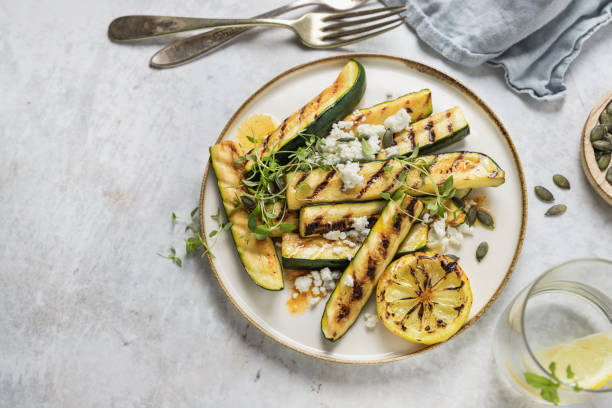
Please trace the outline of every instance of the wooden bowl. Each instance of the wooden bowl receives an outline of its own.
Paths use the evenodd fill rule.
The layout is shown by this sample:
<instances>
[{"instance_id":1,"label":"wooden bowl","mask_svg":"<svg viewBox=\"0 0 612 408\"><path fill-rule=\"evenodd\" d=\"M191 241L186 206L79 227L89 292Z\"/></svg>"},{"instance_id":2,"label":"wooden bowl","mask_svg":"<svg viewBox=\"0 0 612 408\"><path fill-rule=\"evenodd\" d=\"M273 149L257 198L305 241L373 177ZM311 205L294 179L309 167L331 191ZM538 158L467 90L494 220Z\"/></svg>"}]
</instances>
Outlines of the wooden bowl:
<instances>
[{"instance_id":1,"label":"wooden bowl","mask_svg":"<svg viewBox=\"0 0 612 408\"><path fill-rule=\"evenodd\" d=\"M603 110L612 99L612 91L609 91L596 105L590 113L585 123L582 134L581 143L581 163L586 176L593 188L608 204L612 205L612 185L606 181L605 176L607 170L601 171L598 166L597 162L595 158L595 153L590 141L590 133L594 126L598 124L599 117Z\"/></svg>"}]
</instances>

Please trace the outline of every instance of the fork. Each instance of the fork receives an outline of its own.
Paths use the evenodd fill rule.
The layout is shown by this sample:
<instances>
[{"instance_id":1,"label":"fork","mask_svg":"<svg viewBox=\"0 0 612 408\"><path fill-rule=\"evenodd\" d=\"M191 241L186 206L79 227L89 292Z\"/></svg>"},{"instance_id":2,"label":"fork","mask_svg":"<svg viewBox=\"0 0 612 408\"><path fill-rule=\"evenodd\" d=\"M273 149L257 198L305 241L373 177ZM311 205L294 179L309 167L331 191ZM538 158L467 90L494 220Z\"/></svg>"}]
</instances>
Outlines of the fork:
<instances>
[{"instance_id":1,"label":"fork","mask_svg":"<svg viewBox=\"0 0 612 408\"><path fill-rule=\"evenodd\" d=\"M109 38L114 41L126 41L157 37L180 32L209 28L251 26L271 26L291 29L300 39L303 44L312 48L331 48L347 45L373 37L395 28L403 23L403 18L399 15L406 10L404 6L378 8L360 11L327 13L322 12L308 13L298 19L292 20L263 18L255 19L218 19L175 17L155 16L126 16L118 18L110 24L108 34ZM364 25L364 23L383 21L376 24ZM355 19L350 18L369 16L365 18ZM386 19L397 15L395 19ZM346 27L355 27L347 30Z\"/></svg>"},{"instance_id":2,"label":"fork","mask_svg":"<svg viewBox=\"0 0 612 408\"><path fill-rule=\"evenodd\" d=\"M150 60L150 66L158 69L175 67L192 61L202 57L212 52L227 43L231 42L242 34L251 29L251 27L235 27L233 28L220 28L206 31L202 33L176 40L162 48L153 55ZM327 8L336 11L347 11L358 8L371 0L296 0L277 8L255 16L252 18L266 18L275 17L292 10L308 6L318 6Z\"/></svg>"}]
</instances>

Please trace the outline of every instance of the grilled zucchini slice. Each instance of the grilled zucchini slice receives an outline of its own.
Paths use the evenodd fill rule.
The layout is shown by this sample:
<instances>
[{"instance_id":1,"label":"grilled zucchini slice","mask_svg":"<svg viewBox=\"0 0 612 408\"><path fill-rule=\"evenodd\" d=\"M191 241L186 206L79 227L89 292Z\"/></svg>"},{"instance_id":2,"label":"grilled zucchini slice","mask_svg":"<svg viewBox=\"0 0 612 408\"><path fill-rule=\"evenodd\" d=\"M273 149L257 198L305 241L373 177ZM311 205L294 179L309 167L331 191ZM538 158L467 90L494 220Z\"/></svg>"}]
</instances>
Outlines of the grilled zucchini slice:
<instances>
[{"instance_id":1,"label":"grilled zucchini slice","mask_svg":"<svg viewBox=\"0 0 612 408\"><path fill-rule=\"evenodd\" d=\"M353 219L364 216L368 217L369 225L373 225L386 204L386 201L369 201L371 202L355 203L325 204L302 207L299 214L299 232L302 237L306 237L322 235L333 230L346 231L352 229Z\"/></svg>"},{"instance_id":2,"label":"grilled zucchini slice","mask_svg":"<svg viewBox=\"0 0 612 408\"><path fill-rule=\"evenodd\" d=\"M365 241L342 275L338 284L328 300L321 321L321 326L324 337L332 341L338 340L351 326L355 321L374 290L379 278L387 266L393 259L401 243L407 235L416 217L420 216L424 206L421 201L405 194L399 201L388 201L379 218L374 225Z\"/></svg>"},{"instance_id":3,"label":"grilled zucchini slice","mask_svg":"<svg viewBox=\"0 0 612 408\"><path fill-rule=\"evenodd\" d=\"M400 246L395 257L399 257L419 250L423 248L427 245L428 239L428 234L429 228L427 224L419 223L415 223L410 230L407 236Z\"/></svg>"},{"instance_id":4,"label":"grilled zucchini slice","mask_svg":"<svg viewBox=\"0 0 612 408\"><path fill-rule=\"evenodd\" d=\"M284 233L282 236L282 243L281 250L283 267L290 269L298 269L317 270L326 267L333 269L340 269L344 268L349 264L350 260L357 252L360 246L355 244L350 245L342 241L331 241L321 237L302 238L296 233Z\"/></svg>"},{"instance_id":5,"label":"grilled zucchini slice","mask_svg":"<svg viewBox=\"0 0 612 408\"><path fill-rule=\"evenodd\" d=\"M344 118L343 121L348 121L353 122L353 127L345 131L356 131L357 127L362 124L383 125L386 118L393 115L403 108L407 111L413 122L430 116L432 112L432 104L431 91L428 89L424 89L417 92L409 93L390 101L383 102L367 108L357 110Z\"/></svg>"},{"instance_id":6,"label":"grilled zucchini slice","mask_svg":"<svg viewBox=\"0 0 612 408\"><path fill-rule=\"evenodd\" d=\"M234 205L244 191L240 186L242 177L244 173L244 163L236 163L235 159L241 156L240 149L234 141L223 141L210 148L210 156L226 214L229 220L233 222L231 232L241 261L246 271L256 284L266 289L273 290L279 290L283 288L282 268L271 239L257 240L254 233L248 229L248 214L245 210Z\"/></svg>"},{"instance_id":7,"label":"grilled zucchini slice","mask_svg":"<svg viewBox=\"0 0 612 408\"><path fill-rule=\"evenodd\" d=\"M320 169L302 172L291 172L286 175L287 188L286 195L287 205L290 210L296 210L306 205L321 203L360 201L367 201L379 199L382 192L392 193L398 189L397 178L401 172L406 172L405 184L412 186L408 193L415 196L435 192L434 183L440 185L452 174L455 189L469 188L493 187L503 184L505 175L503 170L490 158L485 154L469 152L455 152L421 157L417 159L424 164L430 174L423 183L418 169L412 168L404 168L401 162L394 159L361 163L359 174L365 178L363 184L344 191L341 176L334 168L330 170Z\"/></svg>"},{"instance_id":8,"label":"grilled zucchini slice","mask_svg":"<svg viewBox=\"0 0 612 408\"><path fill-rule=\"evenodd\" d=\"M464 138L469 134L469 126L460 108L457 106L445 111L434 114L427 118L419 121L412 124L410 129L395 134L393 139L392 146L397 145L399 148L399 155L405 155L411 153L418 145L420 153L427 153L459 141ZM384 149L377 153L376 158L380 160L387 158L388 154Z\"/></svg>"},{"instance_id":9,"label":"grilled zucchini slice","mask_svg":"<svg viewBox=\"0 0 612 408\"><path fill-rule=\"evenodd\" d=\"M361 64L352 58L344 67L334 82L327 88L301 108L283 121L278 128L269 135L257 146L256 151L260 158L264 159L274 153L277 161L283 163L287 161L291 151L294 151L304 143L304 139L299 134L311 134L321 137L326 135L334 123L340 120L352 112L361 99L365 90L366 82L365 70ZM246 171L253 171L254 161L249 160L246 165ZM281 150L288 153L275 153Z\"/></svg>"}]
</instances>

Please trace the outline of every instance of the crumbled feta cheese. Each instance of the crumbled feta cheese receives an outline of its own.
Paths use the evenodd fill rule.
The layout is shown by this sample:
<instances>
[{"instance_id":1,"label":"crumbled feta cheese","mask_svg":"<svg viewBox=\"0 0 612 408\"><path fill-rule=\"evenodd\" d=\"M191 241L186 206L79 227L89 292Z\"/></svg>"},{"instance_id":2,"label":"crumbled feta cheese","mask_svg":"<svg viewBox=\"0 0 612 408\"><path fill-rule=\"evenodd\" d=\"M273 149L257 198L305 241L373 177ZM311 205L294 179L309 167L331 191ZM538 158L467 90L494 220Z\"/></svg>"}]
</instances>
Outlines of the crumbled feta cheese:
<instances>
[{"instance_id":1,"label":"crumbled feta cheese","mask_svg":"<svg viewBox=\"0 0 612 408\"><path fill-rule=\"evenodd\" d=\"M314 288L313 286L312 293L313 295L317 295L321 292L320 291L319 287L315 286Z\"/></svg>"},{"instance_id":2,"label":"crumbled feta cheese","mask_svg":"<svg viewBox=\"0 0 612 408\"><path fill-rule=\"evenodd\" d=\"M473 231L474 229L473 227L466 224L467 223L462 223L457 227L458 231L465 235L473 235Z\"/></svg>"},{"instance_id":3,"label":"crumbled feta cheese","mask_svg":"<svg viewBox=\"0 0 612 408\"><path fill-rule=\"evenodd\" d=\"M411 118L404 107L398 111L398 112L391 116L385 119L384 123L384 127L390 129L394 133L396 133L405 130L409 125L411 121Z\"/></svg>"},{"instance_id":4,"label":"crumbled feta cheese","mask_svg":"<svg viewBox=\"0 0 612 408\"><path fill-rule=\"evenodd\" d=\"M301 276L295 279L295 287L299 292L303 293L308 291L312 283L312 279L309 273L308 275Z\"/></svg>"},{"instance_id":5,"label":"crumbled feta cheese","mask_svg":"<svg viewBox=\"0 0 612 408\"><path fill-rule=\"evenodd\" d=\"M399 155L400 151L400 149L398 145L394 145L396 146L392 146L385 149L386 152L388 157L391 157Z\"/></svg>"},{"instance_id":6,"label":"crumbled feta cheese","mask_svg":"<svg viewBox=\"0 0 612 408\"><path fill-rule=\"evenodd\" d=\"M385 126L380 125L362 124L357 127L357 132L360 137L366 137L370 139L376 139L378 142L378 139L382 138L386 130ZM379 148L377 145L377 151Z\"/></svg>"},{"instance_id":7,"label":"crumbled feta cheese","mask_svg":"<svg viewBox=\"0 0 612 408\"><path fill-rule=\"evenodd\" d=\"M328 267L324 267L326 268L321 269L320 274L322 280L325 281L332 280L333 278L333 274L329 268Z\"/></svg>"},{"instance_id":8,"label":"crumbled feta cheese","mask_svg":"<svg viewBox=\"0 0 612 408\"><path fill-rule=\"evenodd\" d=\"M319 272L317 271L313 271L310 273L313 279L313 283L314 287L320 287L323 281L322 280Z\"/></svg>"},{"instance_id":9,"label":"crumbled feta cheese","mask_svg":"<svg viewBox=\"0 0 612 408\"><path fill-rule=\"evenodd\" d=\"M335 271L333 272L332 273L332 279L338 279L343 275L340 272L336 271Z\"/></svg>"},{"instance_id":10,"label":"crumbled feta cheese","mask_svg":"<svg viewBox=\"0 0 612 408\"><path fill-rule=\"evenodd\" d=\"M342 256L343 254L343 248L335 246L332 249L333 254L337 256Z\"/></svg>"},{"instance_id":11,"label":"crumbled feta cheese","mask_svg":"<svg viewBox=\"0 0 612 408\"><path fill-rule=\"evenodd\" d=\"M423 216L423 223L428 223L432 220L431 219L429 212L425 212Z\"/></svg>"},{"instance_id":12,"label":"crumbled feta cheese","mask_svg":"<svg viewBox=\"0 0 612 408\"><path fill-rule=\"evenodd\" d=\"M311 297L310 300L310 305L312 306L317 304L321 299L320 297Z\"/></svg>"},{"instance_id":13,"label":"crumbled feta cheese","mask_svg":"<svg viewBox=\"0 0 612 408\"><path fill-rule=\"evenodd\" d=\"M346 132L340 128L338 124L334 124L328 136L322 140L319 146L319 152L322 156L322 160L325 164L332 165L337 163L355 160L363 158L363 155L361 143L354 135L352 131Z\"/></svg>"},{"instance_id":14,"label":"crumbled feta cheese","mask_svg":"<svg viewBox=\"0 0 612 408\"><path fill-rule=\"evenodd\" d=\"M329 281L325 281L324 286L325 289L328 290L333 290L336 286L336 284L334 280L327 280Z\"/></svg>"},{"instance_id":15,"label":"crumbled feta cheese","mask_svg":"<svg viewBox=\"0 0 612 408\"><path fill-rule=\"evenodd\" d=\"M444 237L446 233L446 216L444 217L439 219L432 224L432 228L436 235L440 238Z\"/></svg>"},{"instance_id":16,"label":"crumbled feta cheese","mask_svg":"<svg viewBox=\"0 0 612 408\"><path fill-rule=\"evenodd\" d=\"M338 121L337 124L338 128L342 130L350 130L354 126L354 122L350 121Z\"/></svg>"},{"instance_id":17,"label":"crumbled feta cheese","mask_svg":"<svg viewBox=\"0 0 612 408\"><path fill-rule=\"evenodd\" d=\"M347 235L350 237L354 237L356 241L362 242L366 239L370 231L368 218L366 215L361 217L357 217L352 219L352 229Z\"/></svg>"},{"instance_id":18,"label":"crumbled feta cheese","mask_svg":"<svg viewBox=\"0 0 612 408\"><path fill-rule=\"evenodd\" d=\"M371 329L373 329L376 325L378 320L376 315L371 313L366 313L365 312L364 317L366 328Z\"/></svg>"},{"instance_id":19,"label":"crumbled feta cheese","mask_svg":"<svg viewBox=\"0 0 612 408\"><path fill-rule=\"evenodd\" d=\"M347 260L350 261L352 260L353 256L349 254L347 256Z\"/></svg>"},{"instance_id":20,"label":"crumbled feta cheese","mask_svg":"<svg viewBox=\"0 0 612 408\"><path fill-rule=\"evenodd\" d=\"M338 171L340 172L343 183L343 190L351 189L359 185L363 184L364 178L359 172L360 168L359 163L353 162L349 162L344 164L338 164L337 167Z\"/></svg>"},{"instance_id":21,"label":"crumbled feta cheese","mask_svg":"<svg viewBox=\"0 0 612 408\"><path fill-rule=\"evenodd\" d=\"M282 246L281 242L277 241L276 240L275 245L276 247L281 248Z\"/></svg>"},{"instance_id":22,"label":"crumbled feta cheese","mask_svg":"<svg viewBox=\"0 0 612 408\"><path fill-rule=\"evenodd\" d=\"M346 239L347 235L345 231L332 230L322 235L325 239L332 240L342 240Z\"/></svg>"},{"instance_id":23,"label":"crumbled feta cheese","mask_svg":"<svg viewBox=\"0 0 612 408\"><path fill-rule=\"evenodd\" d=\"M346 245L352 248L356 247L357 245L356 243L348 239L344 239L342 242Z\"/></svg>"},{"instance_id":24,"label":"crumbled feta cheese","mask_svg":"<svg viewBox=\"0 0 612 408\"><path fill-rule=\"evenodd\" d=\"M452 227L448 227L447 229L447 233L450 245L451 245L455 247L461 247L461 246L463 242L463 234L456 228Z\"/></svg>"},{"instance_id":25,"label":"crumbled feta cheese","mask_svg":"<svg viewBox=\"0 0 612 408\"><path fill-rule=\"evenodd\" d=\"M354 287L354 281L352 275L348 274L344 280L344 285L348 286L349 287Z\"/></svg>"}]
</instances>

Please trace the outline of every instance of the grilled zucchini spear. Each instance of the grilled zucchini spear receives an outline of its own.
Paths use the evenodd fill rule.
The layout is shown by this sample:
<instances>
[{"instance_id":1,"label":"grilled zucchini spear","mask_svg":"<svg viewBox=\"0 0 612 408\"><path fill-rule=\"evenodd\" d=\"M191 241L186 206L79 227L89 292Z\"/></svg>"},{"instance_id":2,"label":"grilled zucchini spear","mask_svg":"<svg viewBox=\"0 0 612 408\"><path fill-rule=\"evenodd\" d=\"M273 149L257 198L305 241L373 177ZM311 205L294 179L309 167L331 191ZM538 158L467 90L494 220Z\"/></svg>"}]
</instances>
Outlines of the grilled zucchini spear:
<instances>
[{"instance_id":1,"label":"grilled zucchini spear","mask_svg":"<svg viewBox=\"0 0 612 408\"><path fill-rule=\"evenodd\" d=\"M398 201L389 201L361 247L344 272L335 289L328 300L322 317L321 324L323 335L331 341L336 341L348 330L355 321L374 290L377 282L382 273L394 257L401 243L406 237L416 217L420 216L424 206L420 200L404 194Z\"/></svg>"},{"instance_id":2,"label":"grilled zucchini spear","mask_svg":"<svg viewBox=\"0 0 612 408\"><path fill-rule=\"evenodd\" d=\"M398 176L405 171L406 177L404 183L409 186L408 193L416 196L435 191L435 185L441 185L451 174L456 189L490 187L503 184L505 175L503 170L490 158L486 154L467 152L456 152L418 157L419 161L430 175L422 179L419 169L404 165L401 161L394 159L361 163L359 173L365 179L362 184L351 189L344 190L341 175L333 168L329 170L319 169L302 172L291 172L286 175L287 189L286 194L287 206L292 211L311 204L336 202L367 201L379 199L381 193L386 192L391 194L399 188Z\"/></svg>"},{"instance_id":3,"label":"grilled zucchini spear","mask_svg":"<svg viewBox=\"0 0 612 408\"><path fill-rule=\"evenodd\" d=\"M274 245L270 237L259 241L248 227L248 214L244 209L236 207L234 203L239 200L243 190L240 186L244 169L244 163L236 163L236 159L242 155L238 147L234 141L223 141L210 148L210 154L227 218L234 223L231 228L232 235L242 263L246 271L256 284L266 289L273 290L279 290L283 288L282 268L276 253Z\"/></svg>"}]
</instances>

